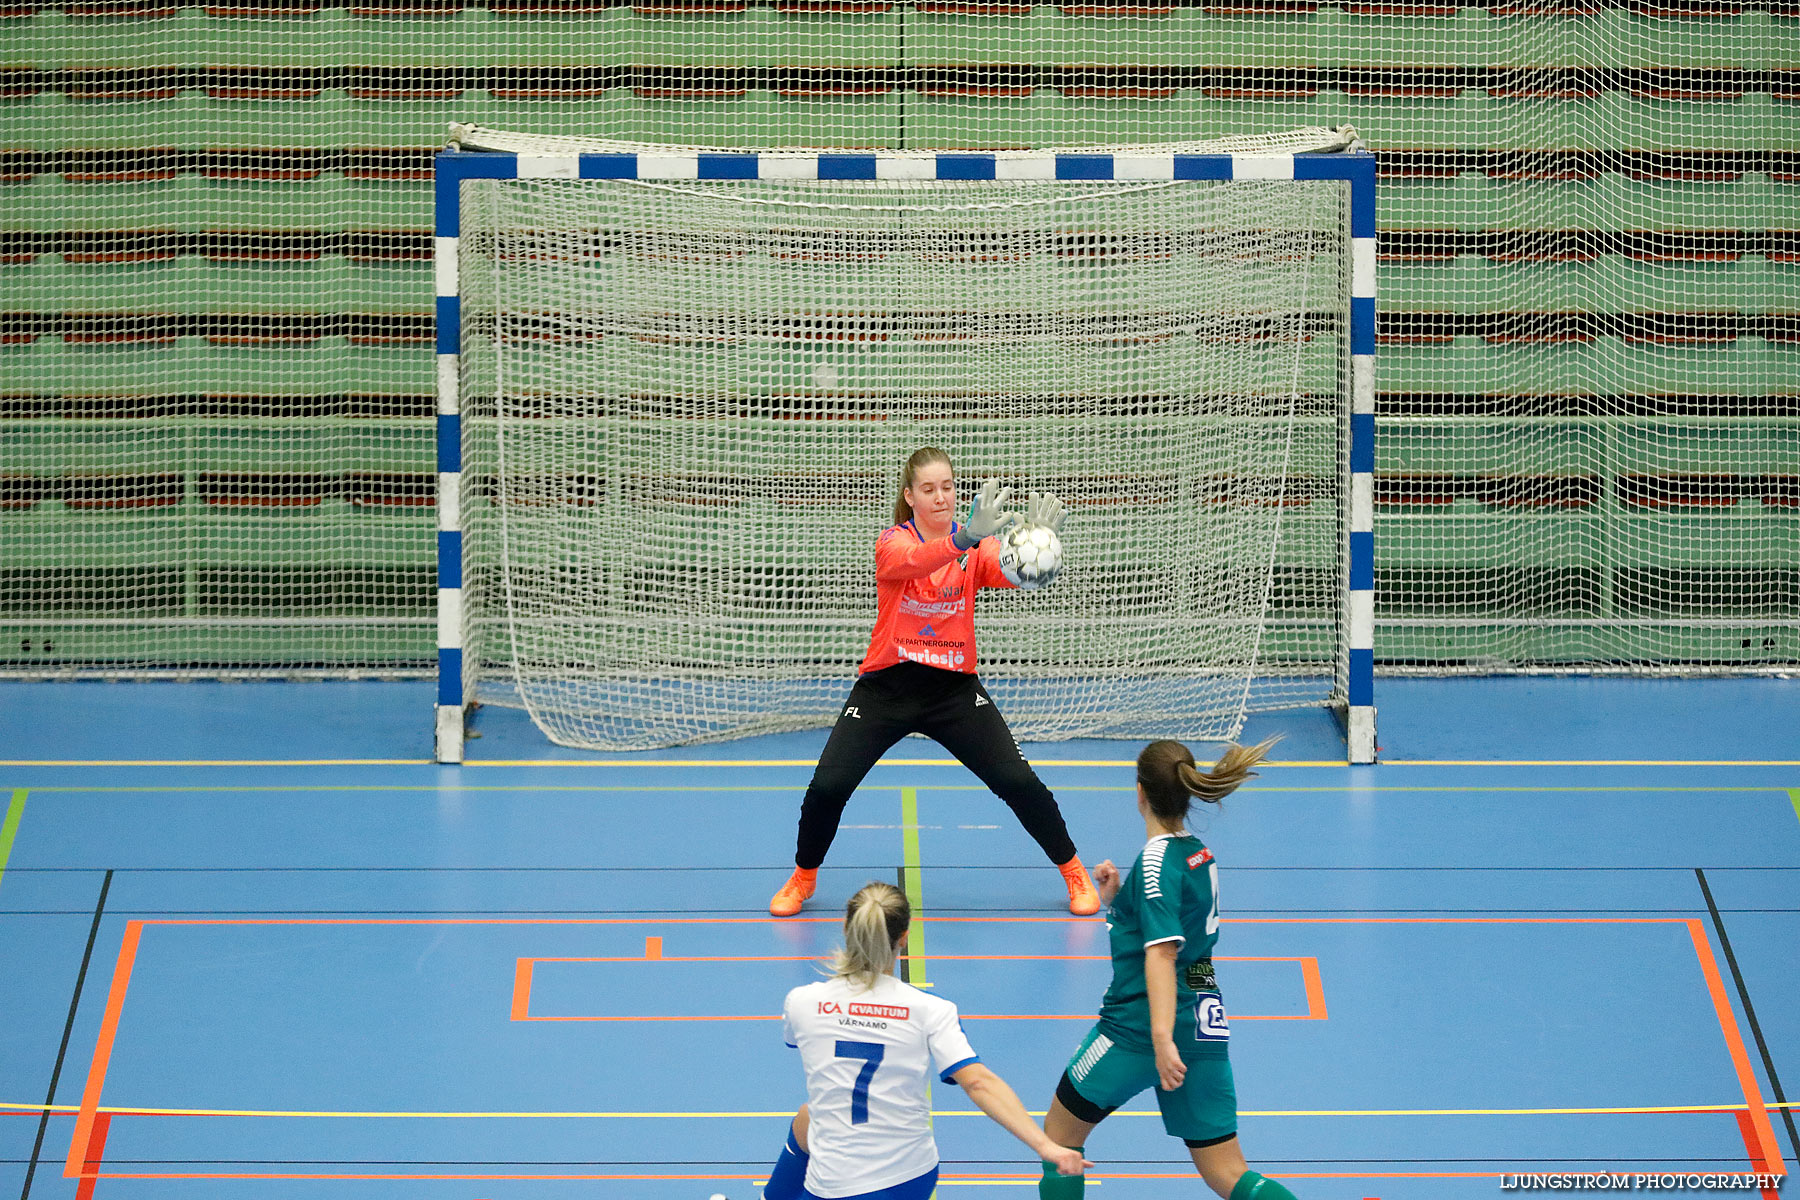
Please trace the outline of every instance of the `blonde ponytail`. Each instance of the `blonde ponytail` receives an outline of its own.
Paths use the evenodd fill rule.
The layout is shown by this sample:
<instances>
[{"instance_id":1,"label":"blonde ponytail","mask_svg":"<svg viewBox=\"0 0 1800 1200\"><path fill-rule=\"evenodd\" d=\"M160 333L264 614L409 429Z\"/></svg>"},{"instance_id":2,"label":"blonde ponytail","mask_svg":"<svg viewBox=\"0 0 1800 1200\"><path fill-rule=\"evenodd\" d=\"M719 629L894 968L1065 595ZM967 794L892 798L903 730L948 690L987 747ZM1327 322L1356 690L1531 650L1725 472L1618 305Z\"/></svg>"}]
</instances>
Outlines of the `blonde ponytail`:
<instances>
[{"instance_id":1,"label":"blonde ponytail","mask_svg":"<svg viewBox=\"0 0 1800 1200\"><path fill-rule=\"evenodd\" d=\"M1234 743L1228 744L1211 769L1203 772L1198 769L1191 751L1183 744L1170 740L1153 742L1141 752L1137 761L1137 778L1153 814L1166 823L1185 821L1192 799L1217 804L1255 774L1252 768L1264 761L1281 736L1275 735L1253 746L1245 747Z\"/></svg>"},{"instance_id":2,"label":"blonde ponytail","mask_svg":"<svg viewBox=\"0 0 1800 1200\"><path fill-rule=\"evenodd\" d=\"M907 933L911 918L910 905L905 895L892 884L871 881L856 893L847 904L843 948L835 954L827 970L833 978L844 979L865 989L872 987L880 977L892 971L896 956L896 942Z\"/></svg>"}]
</instances>

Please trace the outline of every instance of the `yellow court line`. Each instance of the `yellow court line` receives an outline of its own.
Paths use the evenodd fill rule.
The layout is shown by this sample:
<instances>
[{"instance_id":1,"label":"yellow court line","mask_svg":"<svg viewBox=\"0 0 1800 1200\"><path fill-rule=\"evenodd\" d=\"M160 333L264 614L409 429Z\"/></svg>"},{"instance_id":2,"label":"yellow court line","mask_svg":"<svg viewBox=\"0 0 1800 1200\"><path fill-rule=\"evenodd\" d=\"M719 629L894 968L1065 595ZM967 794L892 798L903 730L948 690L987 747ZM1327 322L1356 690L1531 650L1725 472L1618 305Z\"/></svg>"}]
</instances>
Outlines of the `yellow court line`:
<instances>
[{"instance_id":1,"label":"yellow court line","mask_svg":"<svg viewBox=\"0 0 1800 1200\"><path fill-rule=\"evenodd\" d=\"M927 989L932 987L927 978L923 917L925 912L922 894L922 868L919 837L917 789L913 787L901 787L901 821L903 852L902 876L906 895L914 921L907 932L906 951L906 982L913 987Z\"/></svg>"},{"instance_id":2,"label":"yellow court line","mask_svg":"<svg viewBox=\"0 0 1800 1200\"><path fill-rule=\"evenodd\" d=\"M1710 1105L1636 1106L1549 1108L1473 1109L1308 1110L1239 1110L1239 1117L1386 1117L1409 1116L1520 1116L1555 1115L1648 1115L1748 1111L1750 1106L1743 1102ZM1117 1110L1111 1116L1160 1117L1160 1110ZM936 1116L983 1116L979 1110L956 1110L932 1114ZM1795 1108L1794 1101L1786 1104L1765 1103L1766 1108ZM1045 1115L1034 1111L1033 1116Z\"/></svg>"},{"instance_id":3,"label":"yellow court line","mask_svg":"<svg viewBox=\"0 0 1800 1200\"><path fill-rule=\"evenodd\" d=\"M20 788L13 790L4 821L0 823L0 880L4 877L5 870L23 815L29 793L28 789Z\"/></svg>"},{"instance_id":4,"label":"yellow court line","mask_svg":"<svg viewBox=\"0 0 1800 1200\"><path fill-rule=\"evenodd\" d=\"M961 1186L1019 1186L1036 1187L1040 1181L1037 1177L947 1179L940 1177L936 1185L939 1188ZM1085 1186L1094 1187L1103 1185L1106 1181L1089 1175L1085 1180ZM754 1180L752 1186L759 1189L766 1186L768 1180Z\"/></svg>"},{"instance_id":5,"label":"yellow court line","mask_svg":"<svg viewBox=\"0 0 1800 1200\"><path fill-rule=\"evenodd\" d=\"M93 1110L100 1114L146 1116L334 1119L697 1119L794 1117L793 1108L769 1111L675 1112L544 1111L440 1111L278 1110L169 1108L111 1105L102 1105ZM78 1113L80 1108L74 1105L49 1105L0 1102L0 1112L25 1112Z\"/></svg>"},{"instance_id":6,"label":"yellow court line","mask_svg":"<svg viewBox=\"0 0 1800 1200\"><path fill-rule=\"evenodd\" d=\"M964 1186L1023 1186L1036 1187L1040 1181L1038 1178L988 1179L958 1179L948 1180L940 1177L936 1185L937 1188ZM1095 1187L1103 1184L1105 1180L1087 1176L1084 1181L1085 1187Z\"/></svg>"},{"instance_id":7,"label":"yellow court line","mask_svg":"<svg viewBox=\"0 0 1800 1200\"><path fill-rule=\"evenodd\" d=\"M268 759L222 760L114 760L0 760L0 767L285 767L308 766L440 766L428 759L311 759L289 760ZM546 767L608 768L612 769L642 767L671 768L721 767L732 768L816 767L817 759L691 759L473 760L460 764L465 767L533 768ZM1124 768L1135 766L1135 760L1078 760L1032 759L1035 766ZM959 759L947 758L883 759L879 766L963 766ZM1265 767L1330 768L1348 766L1347 760L1295 760L1264 762Z\"/></svg>"},{"instance_id":8,"label":"yellow court line","mask_svg":"<svg viewBox=\"0 0 1800 1200\"><path fill-rule=\"evenodd\" d=\"M74 767L91 768L114 767L272 767L319 766L431 766L434 760L422 759L390 759L204 760L0 760L0 767Z\"/></svg>"},{"instance_id":9,"label":"yellow court line","mask_svg":"<svg viewBox=\"0 0 1800 1200\"><path fill-rule=\"evenodd\" d=\"M1424 760L1382 759L1382 766L1486 767L1533 767L1556 766L1596 767L1800 767L1800 760Z\"/></svg>"},{"instance_id":10,"label":"yellow court line","mask_svg":"<svg viewBox=\"0 0 1800 1200\"><path fill-rule=\"evenodd\" d=\"M703 1119L792 1117L792 1110L651 1112L615 1111L363 1111L164 1108L102 1105L94 1111L105 1114L154 1116L377 1119ZM1634 1115L1736 1112L1750 1109L1745 1101L1718 1104L1544 1108L1387 1109L1372 1110L1241 1110L1239 1117L1324 1117ZM0 1112L49 1113L77 1113L80 1106L31 1104L0 1101ZM978 1110L934 1110L932 1117L978 1117L984 1115ZM1143 1117L1160 1116L1159 1110L1119 1110L1113 1116ZM1778 1109L1800 1107L1800 1102L1765 1102L1764 1107ZM1033 1117L1044 1117L1044 1111L1031 1111Z\"/></svg>"},{"instance_id":11,"label":"yellow court line","mask_svg":"<svg viewBox=\"0 0 1800 1200\"><path fill-rule=\"evenodd\" d=\"M728 767L812 767L817 765L817 759L744 759L591 760L501 760L469 761L463 765L471 767L574 767L597 768L663 767L687 768L719 766ZM1062 760L1032 759L1033 764L1040 766L1100 767L1133 767L1136 760ZM963 766L959 759L944 758L881 759L879 766ZM1344 762L1319 761L1313 762L1264 763L1265 766L1344 766Z\"/></svg>"},{"instance_id":12,"label":"yellow court line","mask_svg":"<svg viewBox=\"0 0 1800 1200\"><path fill-rule=\"evenodd\" d=\"M622 768L638 767L679 768L711 767L756 768L813 767L817 765L817 759L649 759L643 760L599 759L566 760L551 759L547 760L470 760L463 763L465 767L535 768L539 767ZM953 762L952 760L884 760L884 765L929 765L934 762Z\"/></svg>"},{"instance_id":13,"label":"yellow court line","mask_svg":"<svg viewBox=\"0 0 1800 1200\"><path fill-rule=\"evenodd\" d=\"M1652 767L1711 766L1800 767L1800 760L1434 760L1382 759L1380 765L1462 767L1625 766ZM766 767L816 766L817 759L743 760L674 759L666 760L473 760L463 765L474 767L627 767L640 766L701 767L705 766ZM1031 757L1032 766L1125 768L1135 766L1135 759L1056 759ZM1343 768L1351 765L1346 758L1321 760L1273 760L1261 764L1266 767L1291 768ZM883 759L879 766L964 766L958 759L947 758ZM1201 760L1201 765L1212 765L1210 760Z\"/></svg>"},{"instance_id":14,"label":"yellow court line","mask_svg":"<svg viewBox=\"0 0 1800 1200\"><path fill-rule=\"evenodd\" d=\"M313 794L371 792L400 793L439 793L443 784L256 784L242 783L203 785L188 783L134 786L84 785L35 785L31 792L72 794L239 793L244 794L302 792ZM1673 794L1783 791L1779 785L1558 785L1552 784L1400 785L1380 784L1382 793L1592 793ZM464 793L513 793L566 792L609 793L701 792L710 793L791 793L794 789L790 782L777 781L756 785L702 785L689 782L665 785L632 784L456 784ZM1344 793L1344 784L1310 786L1245 784L1238 792L1275 794ZM1058 784L1057 793L1130 794L1132 783L1100 785ZM985 784L978 783L912 784L915 792L990 792ZM1800 789L1789 789L1790 796L1800 795ZM1800 799L1793 800L1800 813Z\"/></svg>"},{"instance_id":15,"label":"yellow court line","mask_svg":"<svg viewBox=\"0 0 1800 1200\"><path fill-rule=\"evenodd\" d=\"M199 767L410 766L439 766L430 759L361 759L115 760L0 760L0 768L43 767L102 768ZM472 760L461 765L470 768L752 768L813 767L817 759L672 759L638 760L599 759L553 760ZM1381 766L1403 767L1800 767L1800 760L1502 760L1427 760L1383 759ZM1033 758L1034 767L1134 767L1135 760L1080 759L1070 760ZM1349 767L1347 760L1288 760L1263 763L1264 767L1309 769ZM881 766L962 766L955 758L883 759Z\"/></svg>"},{"instance_id":16,"label":"yellow court line","mask_svg":"<svg viewBox=\"0 0 1800 1200\"><path fill-rule=\"evenodd\" d=\"M289 767L312 766L440 766L431 759L347 759L135 760L113 759L109 760L0 760L0 767L75 767L79 768L148 767ZM582 760L497 760L464 762L463 767L680 767L810 767L816 765L816 759L684 759L649 760L586 759ZM960 765L954 759L928 760L885 760L889 765Z\"/></svg>"}]
</instances>

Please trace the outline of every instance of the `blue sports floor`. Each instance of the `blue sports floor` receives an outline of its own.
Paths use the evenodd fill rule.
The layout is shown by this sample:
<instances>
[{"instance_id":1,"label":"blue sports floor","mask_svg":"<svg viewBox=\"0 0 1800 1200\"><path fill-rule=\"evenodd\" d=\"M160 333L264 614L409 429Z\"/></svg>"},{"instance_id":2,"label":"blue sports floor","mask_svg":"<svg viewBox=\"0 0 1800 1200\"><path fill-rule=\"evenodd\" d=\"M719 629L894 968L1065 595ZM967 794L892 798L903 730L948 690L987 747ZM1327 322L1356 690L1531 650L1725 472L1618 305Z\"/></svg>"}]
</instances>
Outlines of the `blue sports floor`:
<instances>
[{"instance_id":1,"label":"blue sports floor","mask_svg":"<svg viewBox=\"0 0 1800 1200\"><path fill-rule=\"evenodd\" d=\"M789 869L799 798L824 732L628 756L554 748L514 712L483 710L464 767L430 764L431 684L0 684L0 1198L246 1198L755 1197L804 1089L773 1014L833 944L843 899L868 878L908 882L924 914L905 969L960 1005L977 1051L1041 1111L1108 978L1103 924L1067 916L1059 878L1001 804L930 742L902 742L853 800L806 918L778 923L763 908ZM1245 739L1285 732L1277 763L1195 826L1222 862L1221 982L1231 1012L1245 1154L1304 1200L1488 1198L1515 1174L1784 1172L1800 1155L1791 1103L1800 1075L1800 681L1563 680L1380 681L1383 766L1352 769L1323 714L1253 721ZM1026 747L1062 805L1085 861L1131 861L1144 836L1132 802L1131 743L1079 742ZM1093 1199L1206 1195L1147 1094L1100 1127L1089 1146ZM949 1086L933 1092L945 1196L1035 1194L1036 1163Z\"/></svg>"}]
</instances>

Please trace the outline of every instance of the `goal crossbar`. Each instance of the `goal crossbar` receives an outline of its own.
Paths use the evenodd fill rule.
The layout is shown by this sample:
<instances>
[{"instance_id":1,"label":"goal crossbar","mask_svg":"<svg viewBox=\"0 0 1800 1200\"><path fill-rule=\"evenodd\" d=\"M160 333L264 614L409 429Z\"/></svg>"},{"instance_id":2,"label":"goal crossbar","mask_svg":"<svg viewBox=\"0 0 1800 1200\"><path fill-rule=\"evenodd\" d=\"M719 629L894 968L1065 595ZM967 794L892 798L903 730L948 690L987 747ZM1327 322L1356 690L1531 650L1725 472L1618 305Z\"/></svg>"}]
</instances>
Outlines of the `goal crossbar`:
<instances>
[{"instance_id":1,"label":"goal crossbar","mask_svg":"<svg viewBox=\"0 0 1800 1200\"><path fill-rule=\"evenodd\" d=\"M436 710L436 755L439 762L462 762L466 709L463 604L461 295L458 267L464 181L545 179L690 181L782 180L1194 182L1211 181L1337 181L1347 185L1350 264L1348 323L1349 393L1345 633L1347 669L1342 717L1351 762L1374 762L1373 647L1374 544L1373 525L1375 300L1376 260L1375 156L1361 150L1339 153L1256 153L946 152L702 152L671 149L652 152L519 153L449 149L437 154L435 175L438 527L438 688Z\"/></svg>"}]
</instances>

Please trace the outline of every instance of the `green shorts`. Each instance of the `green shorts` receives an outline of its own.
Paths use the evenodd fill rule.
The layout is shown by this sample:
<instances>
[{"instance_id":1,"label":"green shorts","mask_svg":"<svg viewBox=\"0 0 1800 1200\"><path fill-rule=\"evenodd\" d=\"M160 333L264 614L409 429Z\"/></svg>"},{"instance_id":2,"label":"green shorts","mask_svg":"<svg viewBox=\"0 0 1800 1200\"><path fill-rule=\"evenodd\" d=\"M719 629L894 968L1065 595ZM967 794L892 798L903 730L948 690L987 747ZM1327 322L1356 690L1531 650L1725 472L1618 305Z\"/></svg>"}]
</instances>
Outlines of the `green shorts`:
<instances>
[{"instance_id":1,"label":"green shorts","mask_svg":"<svg viewBox=\"0 0 1800 1200\"><path fill-rule=\"evenodd\" d=\"M1165 1130L1195 1148L1226 1142L1236 1134L1237 1114L1234 1081L1228 1056L1210 1049L1203 1055L1182 1055L1188 1069L1181 1087L1172 1092L1161 1090L1153 1051L1138 1051L1114 1043L1095 1026L1085 1038L1070 1061L1056 1092L1060 1101L1077 1118L1093 1125L1146 1089L1154 1089Z\"/></svg>"}]
</instances>

